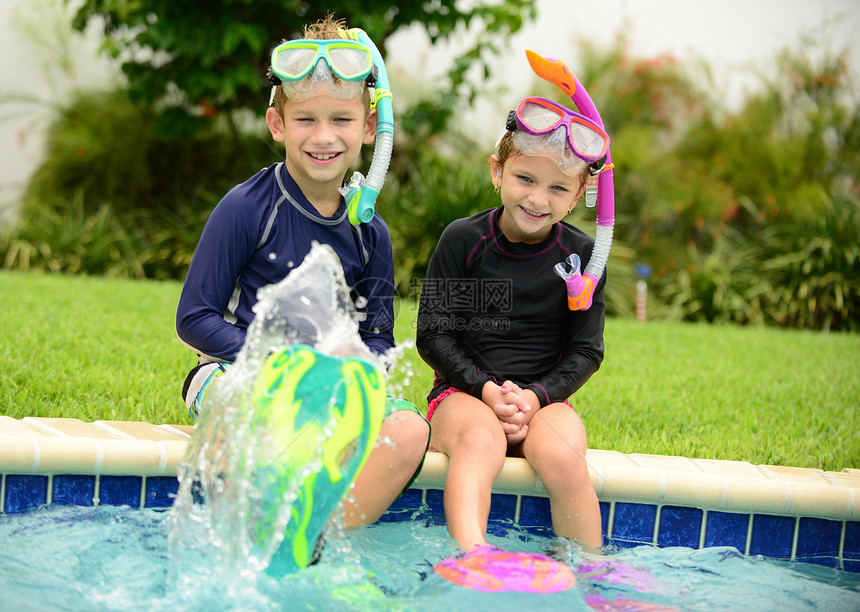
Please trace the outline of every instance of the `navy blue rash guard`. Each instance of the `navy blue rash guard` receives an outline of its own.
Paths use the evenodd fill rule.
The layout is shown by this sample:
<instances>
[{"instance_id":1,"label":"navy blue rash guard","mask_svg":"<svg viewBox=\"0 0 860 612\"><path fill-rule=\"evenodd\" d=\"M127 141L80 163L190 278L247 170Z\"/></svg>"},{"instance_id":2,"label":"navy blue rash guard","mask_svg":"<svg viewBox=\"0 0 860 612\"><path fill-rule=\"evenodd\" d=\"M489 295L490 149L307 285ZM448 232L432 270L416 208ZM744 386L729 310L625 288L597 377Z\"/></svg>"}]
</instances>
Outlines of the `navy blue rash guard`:
<instances>
[{"instance_id":1,"label":"navy blue rash guard","mask_svg":"<svg viewBox=\"0 0 860 612\"><path fill-rule=\"evenodd\" d=\"M542 406L566 399L584 384L599 367L604 357L605 273L596 287L591 307L585 311L569 311L565 282L554 273L554 265L564 261L570 253L577 253L583 262L589 261L594 242L587 234L564 222L556 223L547 239L536 244L509 241L499 229L498 220L502 207L454 221L444 230L429 265L420 299L416 344L420 355L436 373L436 382L427 400L432 400L448 388L455 387L480 399L483 386L488 381L500 383L510 380L535 392Z\"/></svg>"},{"instance_id":2,"label":"navy blue rash guard","mask_svg":"<svg viewBox=\"0 0 860 612\"><path fill-rule=\"evenodd\" d=\"M282 162L262 170L227 193L213 211L200 237L179 300L176 318L176 331L181 341L200 355L200 363L215 361L233 362L244 343L247 329L254 316L252 308L257 301L258 289L281 280L303 261L314 241L331 246L341 261L347 285L352 288L354 303L359 295L368 301L359 311L368 317L358 325L362 339L374 353L381 354L394 346L393 329L394 276L391 241L387 226L377 213L370 222L355 226L349 223L343 202L333 217L322 217L302 193Z\"/></svg>"}]
</instances>

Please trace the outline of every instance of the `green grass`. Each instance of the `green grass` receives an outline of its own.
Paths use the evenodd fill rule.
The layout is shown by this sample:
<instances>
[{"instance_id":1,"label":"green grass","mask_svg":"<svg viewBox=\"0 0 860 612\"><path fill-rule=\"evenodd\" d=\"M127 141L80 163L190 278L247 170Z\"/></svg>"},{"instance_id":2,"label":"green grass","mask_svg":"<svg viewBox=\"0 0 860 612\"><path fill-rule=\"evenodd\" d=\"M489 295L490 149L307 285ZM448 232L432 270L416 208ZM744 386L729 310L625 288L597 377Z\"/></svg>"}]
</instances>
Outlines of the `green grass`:
<instances>
[{"instance_id":1,"label":"green grass","mask_svg":"<svg viewBox=\"0 0 860 612\"><path fill-rule=\"evenodd\" d=\"M571 400L586 423L590 448L717 459L839 470L847 467L860 468L860 336L762 328L655 323L613 319L606 326L606 358L601 369ZM89 277L0 272L0 413L20 419L27 416L138 420L160 423L191 423L179 394L185 374L195 361L193 353L181 346L174 333L174 313L180 289L178 282L128 281ZM411 347L395 370L396 387L400 394L421 406L433 376ZM414 339L415 305L404 301L399 308L396 332L399 341Z\"/></svg>"}]
</instances>

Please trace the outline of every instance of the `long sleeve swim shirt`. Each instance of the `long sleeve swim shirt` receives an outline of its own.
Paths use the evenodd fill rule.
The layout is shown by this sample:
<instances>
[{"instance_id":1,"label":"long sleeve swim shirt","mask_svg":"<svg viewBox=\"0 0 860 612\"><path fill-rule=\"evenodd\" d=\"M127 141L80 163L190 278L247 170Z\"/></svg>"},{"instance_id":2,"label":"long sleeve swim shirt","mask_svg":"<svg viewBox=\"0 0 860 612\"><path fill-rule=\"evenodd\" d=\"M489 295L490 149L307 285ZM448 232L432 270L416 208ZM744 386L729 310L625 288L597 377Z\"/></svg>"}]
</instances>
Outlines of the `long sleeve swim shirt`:
<instances>
[{"instance_id":1,"label":"long sleeve swim shirt","mask_svg":"<svg viewBox=\"0 0 860 612\"><path fill-rule=\"evenodd\" d=\"M322 217L300 190L282 162L262 170L228 192L214 209L203 230L187 274L177 308L176 331L181 341L200 355L200 361L234 361L245 340L259 289L281 280L301 264L315 242L331 246L339 257L353 300L358 305L367 300L358 310L367 316L358 325L363 342L375 353L379 355L394 346L393 329L394 274L391 243L388 228L378 214L368 223L354 226L348 222L346 207L343 202L333 217Z\"/></svg>"},{"instance_id":2,"label":"long sleeve swim shirt","mask_svg":"<svg viewBox=\"0 0 860 612\"><path fill-rule=\"evenodd\" d=\"M428 398L433 399L451 386L481 399L482 386L489 381L500 383L510 380L535 392L542 407L550 403L565 400L585 383L599 367L604 357L605 273L596 287L591 307L584 311L569 311L565 282L554 273L554 266L575 252L587 263L595 241L582 231L564 222L555 223L548 238L536 244L508 241L499 228L498 217L503 209L497 208L455 221L444 230L430 262L421 292L417 329L417 347L420 354L436 373L435 385Z\"/></svg>"}]
</instances>

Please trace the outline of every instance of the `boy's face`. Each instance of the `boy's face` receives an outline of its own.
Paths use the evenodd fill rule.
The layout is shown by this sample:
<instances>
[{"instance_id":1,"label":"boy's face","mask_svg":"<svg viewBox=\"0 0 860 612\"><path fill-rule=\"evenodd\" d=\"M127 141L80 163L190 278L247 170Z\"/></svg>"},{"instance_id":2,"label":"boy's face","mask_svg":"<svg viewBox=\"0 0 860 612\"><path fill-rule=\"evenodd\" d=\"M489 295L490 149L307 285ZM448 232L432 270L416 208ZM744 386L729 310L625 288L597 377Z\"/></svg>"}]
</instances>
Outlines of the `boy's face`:
<instances>
[{"instance_id":1,"label":"boy's face","mask_svg":"<svg viewBox=\"0 0 860 612\"><path fill-rule=\"evenodd\" d=\"M339 195L336 190L341 186L346 173L358 157L362 145L374 142L376 126L376 110L368 112L362 99L343 101L324 95L318 95L301 102L288 100L283 106L283 116L273 108L267 110L267 121L274 140L285 143L286 161L290 173L307 197L329 199Z\"/></svg>"},{"instance_id":2,"label":"boy's face","mask_svg":"<svg viewBox=\"0 0 860 612\"><path fill-rule=\"evenodd\" d=\"M584 190L579 178L569 176L561 171L557 163L549 157L518 154L509 157L503 167L497 155L491 157L491 168L493 184L500 188L501 199L504 207L499 223L502 230L508 239L514 242L536 243L546 238L554 224L564 218L574 206Z\"/></svg>"}]
</instances>

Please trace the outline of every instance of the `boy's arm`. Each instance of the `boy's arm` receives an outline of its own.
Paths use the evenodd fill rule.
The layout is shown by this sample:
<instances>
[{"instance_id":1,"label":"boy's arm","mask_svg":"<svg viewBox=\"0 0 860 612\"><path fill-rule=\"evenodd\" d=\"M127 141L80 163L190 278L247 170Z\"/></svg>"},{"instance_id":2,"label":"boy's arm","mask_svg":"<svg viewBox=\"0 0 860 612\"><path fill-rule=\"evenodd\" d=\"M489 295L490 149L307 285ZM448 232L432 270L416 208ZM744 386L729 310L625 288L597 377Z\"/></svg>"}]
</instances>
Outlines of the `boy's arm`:
<instances>
[{"instance_id":1,"label":"boy's arm","mask_svg":"<svg viewBox=\"0 0 860 612\"><path fill-rule=\"evenodd\" d=\"M239 276L254 251L259 223L248 216L240 198L233 198L229 192L213 211L203 230L186 277L179 300L176 317L176 331L181 341L196 352L216 360L233 362L244 343L246 331L238 326L224 319Z\"/></svg>"},{"instance_id":2,"label":"boy's arm","mask_svg":"<svg viewBox=\"0 0 860 612\"><path fill-rule=\"evenodd\" d=\"M604 345L603 336L605 317L605 292L606 274L604 273L594 293L592 305L588 310L568 313L568 325L565 336L565 342L561 357L556 367L542 378L522 387L535 392L541 407L557 401L564 401L580 388L598 369L604 357Z\"/></svg>"},{"instance_id":3,"label":"boy's arm","mask_svg":"<svg viewBox=\"0 0 860 612\"><path fill-rule=\"evenodd\" d=\"M366 301L366 306L359 311L367 315L359 324L359 333L364 343L374 354L382 355L395 346L393 331L394 325L394 297L395 293L393 256L390 235L385 225L379 220L380 230L376 237L363 278L358 281L355 289L357 294Z\"/></svg>"}]
</instances>

